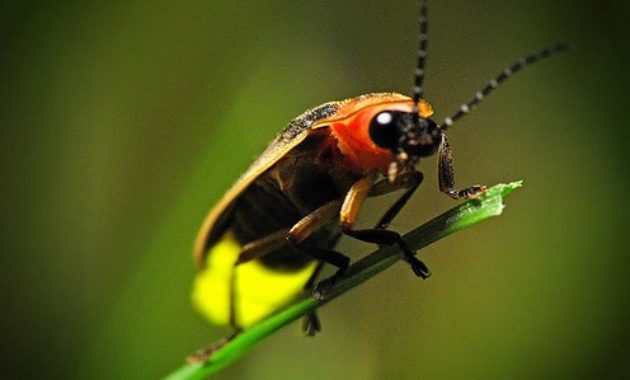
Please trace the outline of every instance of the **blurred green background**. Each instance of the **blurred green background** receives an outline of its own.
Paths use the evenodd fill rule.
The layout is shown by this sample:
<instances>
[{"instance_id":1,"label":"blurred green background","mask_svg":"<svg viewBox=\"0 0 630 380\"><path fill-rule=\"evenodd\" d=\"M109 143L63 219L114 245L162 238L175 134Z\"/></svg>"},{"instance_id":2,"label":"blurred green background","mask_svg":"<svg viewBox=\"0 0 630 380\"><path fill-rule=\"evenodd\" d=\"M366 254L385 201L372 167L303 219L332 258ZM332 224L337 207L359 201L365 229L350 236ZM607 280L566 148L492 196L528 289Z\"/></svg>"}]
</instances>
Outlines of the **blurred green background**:
<instances>
[{"instance_id":1,"label":"blurred green background","mask_svg":"<svg viewBox=\"0 0 630 380\"><path fill-rule=\"evenodd\" d=\"M161 377L180 365L187 354L228 332L208 325L190 307L189 292L195 270L191 257L191 243L206 212L266 144L294 116L319 103L376 91L410 92L417 39L417 1L308 1L240 2L217 0L201 2L46 2L4 1L0 7L0 138L3 172L2 201L1 312L3 378L145 379ZM297 324L278 332L217 378L268 379L541 379L618 378L630 376L630 321L627 236L628 151L628 1L466 1L443 0L430 3L430 52L425 97L436 107L438 120L448 115L507 64L523 54L560 40L571 42L572 49L517 76L450 132L459 186L524 179L526 186L508 199L504 215L435 244L420 255L435 273L429 281L416 280L406 265L399 265L321 310L324 332L314 339L302 338ZM434 159L421 163L427 181L393 226L404 232L455 204L438 192ZM340 249L357 257L373 249L369 245L343 241ZM373 202L362 220L368 224L386 204Z\"/></svg>"}]
</instances>

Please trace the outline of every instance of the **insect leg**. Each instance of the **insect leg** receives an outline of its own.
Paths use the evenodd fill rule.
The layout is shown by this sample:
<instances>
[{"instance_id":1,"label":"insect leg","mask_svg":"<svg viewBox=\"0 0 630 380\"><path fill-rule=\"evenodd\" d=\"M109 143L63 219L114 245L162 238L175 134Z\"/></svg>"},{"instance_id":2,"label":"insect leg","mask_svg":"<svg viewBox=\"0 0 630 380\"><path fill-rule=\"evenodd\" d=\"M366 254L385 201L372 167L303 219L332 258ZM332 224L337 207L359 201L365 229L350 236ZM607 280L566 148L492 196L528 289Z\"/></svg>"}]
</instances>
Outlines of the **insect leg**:
<instances>
[{"instance_id":1,"label":"insect leg","mask_svg":"<svg viewBox=\"0 0 630 380\"><path fill-rule=\"evenodd\" d=\"M393 219L394 219L423 181L423 175L418 170L407 174L404 184L407 190L387 211L381 218L375 227L377 229L386 229ZM426 276L430 275L430 271L426 265L414 255L408 255L409 249L405 253L405 258L412 267L415 274L424 278L422 275ZM384 182L391 185L390 181L384 180ZM400 239L399 244L402 239Z\"/></svg>"},{"instance_id":2,"label":"insect leg","mask_svg":"<svg viewBox=\"0 0 630 380\"><path fill-rule=\"evenodd\" d=\"M323 261L339 268L332 278L342 275L349 265L349 258L342 254L335 251L312 247L302 243L306 238L330 222L338 214L341 203L340 199L330 202L319 208L303 218L291 228L287 236L287 240L297 249L320 261L320 263L304 288L314 294L321 294L318 290L317 279L323 267ZM313 311L305 316L302 327L307 336L313 336L321 330L321 324L317 314Z\"/></svg>"},{"instance_id":3,"label":"insect leg","mask_svg":"<svg viewBox=\"0 0 630 380\"><path fill-rule=\"evenodd\" d=\"M327 203L301 219L294 225L290 228L284 228L270 234L252 242L246 244L242 249L234 265L238 266L254 259L260 258L271 252L280 248L288 243L294 247L299 249L302 242L312 234L317 231L332 220L338 214L341 203L338 199ZM336 266L336 261L330 263ZM322 261L328 261L322 258Z\"/></svg>"},{"instance_id":4,"label":"insect leg","mask_svg":"<svg viewBox=\"0 0 630 380\"><path fill-rule=\"evenodd\" d=\"M399 182L393 185L386 179L383 180L376 183L370 192L368 196L374 196L389 193L401 189L406 189L405 193L393 204L381 218L374 228L379 229L383 229L387 228L393 219L394 219L423 181L423 177L422 173L418 171L415 171L399 177Z\"/></svg>"},{"instance_id":5,"label":"insect leg","mask_svg":"<svg viewBox=\"0 0 630 380\"><path fill-rule=\"evenodd\" d=\"M286 240L295 248L304 252L314 258L332 265L338 268L334 276L339 276L343 274L349 265L350 258L336 251L324 248L311 246L304 242L309 236L329 223L338 215L341 204L341 200L334 200L322 206L300 220L291 228L286 236Z\"/></svg>"},{"instance_id":6,"label":"insect leg","mask_svg":"<svg viewBox=\"0 0 630 380\"><path fill-rule=\"evenodd\" d=\"M302 330L306 335L310 337L314 336L321 331L321 323L318 316L316 311L313 311L306 314L306 315L303 319L302 326ZM316 290L317 279L323 268L324 262L319 262L314 272L308 281L303 289L311 294L313 294Z\"/></svg>"},{"instance_id":7,"label":"insect leg","mask_svg":"<svg viewBox=\"0 0 630 380\"><path fill-rule=\"evenodd\" d=\"M454 199L458 199L463 198L468 199L477 198L487 190L487 187L483 185L475 185L459 190L455 189L455 185L453 163L452 152L446 134L442 133L441 136L441 141L438 152L438 167L439 185L440 191L448 195Z\"/></svg>"},{"instance_id":8,"label":"insect leg","mask_svg":"<svg viewBox=\"0 0 630 380\"><path fill-rule=\"evenodd\" d=\"M380 229L351 230L344 230L345 234L359 240L366 242L389 246L394 245L398 245L401 249L404 255L404 259L409 263L415 275L424 279L430 277L431 273L427 266L415 256L415 252L410 249L399 233L393 231Z\"/></svg>"},{"instance_id":9,"label":"insect leg","mask_svg":"<svg viewBox=\"0 0 630 380\"><path fill-rule=\"evenodd\" d=\"M294 246L298 246L307 238L315 232L319 230L335 218L339 212L341 205L341 200L334 200L325 204L309 214L305 216L295 224L293 225L285 236L288 241Z\"/></svg>"},{"instance_id":10,"label":"insect leg","mask_svg":"<svg viewBox=\"0 0 630 380\"><path fill-rule=\"evenodd\" d=\"M321 282L315 286L317 273L311 278L312 282L310 288L314 290L314 295L319 298L323 297L323 288L332 286L340 276L344 274L350 263L350 259L343 254L333 250L319 247L312 246L304 242L311 234L317 231L336 218L339 212L342 203L341 200L334 200L322 206L296 223L290 230L287 239L296 249L319 261L324 262L336 267L337 271L328 279ZM307 319L306 324L313 322L319 324L318 320L308 321ZM304 330L309 334L310 327ZM306 317L311 319L311 316Z\"/></svg>"},{"instance_id":11,"label":"insect leg","mask_svg":"<svg viewBox=\"0 0 630 380\"><path fill-rule=\"evenodd\" d=\"M423 278L427 278L431 275L427 266L415 256L414 252L410 249L398 233L384 229L399 212L420 184L423 176L418 172L415 176L415 180L409 180L409 188L403 195L385 214L374 229L354 230L352 229L364 200L369 193L372 186L367 187L360 181L366 181L365 178L358 181L351 188L345 198L341 210L340 219L344 233L358 240L388 246L397 244L403 252L405 260L411 265L412 269L416 275ZM360 193L365 191L365 195ZM392 191L398 188L394 187Z\"/></svg>"},{"instance_id":12,"label":"insect leg","mask_svg":"<svg viewBox=\"0 0 630 380\"><path fill-rule=\"evenodd\" d=\"M302 218L290 228L284 228L245 245L240 253L235 265L239 265L254 259L260 258L269 253L287 244L300 249L304 240L330 222L338 214L341 203L340 199L329 202ZM315 257L318 259L339 267L339 260L333 257L330 263L326 258Z\"/></svg>"},{"instance_id":13,"label":"insect leg","mask_svg":"<svg viewBox=\"0 0 630 380\"><path fill-rule=\"evenodd\" d=\"M342 254L335 251L308 246L304 240L334 219L338 213L341 203L340 199L328 203L304 217L291 228L284 228L245 245L242 249L234 265L230 281L230 324L237 333L240 329L236 316L238 303L236 291L237 277L237 267L252 260L259 259L272 252L290 245L298 251L306 254L315 259L332 265L338 268L335 275L339 276L345 271L349 264L349 258ZM304 324L304 330L310 337L322 329L317 316L314 312L306 316ZM314 291L317 278L323 264L319 264L305 285L305 289Z\"/></svg>"},{"instance_id":14,"label":"insect leg","mask_svg":"<svg viewBox=\"0 0 630 380\"><path fill-rule=\"evenodd\" d=\"M241 331L235 330L234 332L219 341L215 343L210 346L197 350L194 354L187 356L186 361L189 363L198 363L205 362L217 351L223 347L235 338Z\"/></svg>"},{"instance_id":15,"label":"insect leg","mask_svg":"<svg viewBox=\"0 0 630 380\"><path fill-rule=\"evenodd\" d=\"M332 277L336 279L344 273L349 265L350 259L346 256L336 251L319 247L312 247L305 240L335 219L341 206L341 200L334 200L329 202L302 218L290 228L281 229L260 239L249 243L244 246L236 262L235 267L248 261L260 258L288 244L298 251L307 255L321 262L330 264L338 269ZM304 330L307 335L313 335L322 328L315 313L311 313L306 316ZM236 303L234 290L236 281L236 271L233 270L231 300L232 309L230 313L233 327L238 328L235 318L236 313L234 309ZM322 267L320 263L304 288L317 293L315 284Z\"/></svg>"},{"instance_id":16,"label":"insect leg","mask_svg":"<svg viewBox=\"0 0 630 380\"><path fill-rule=\"evenodd\" d=\"M284 228L259 239L244 245L235 263L235 266L243 264L251 260L263 257L265 255L281 247L286 244L286 237L290 230L289 228Z\"/></svg>"},{"instance_id":17,"label":"insect leg","mask_svg":"<svg viewBox=\"0 0 630 380\"><path fill-rule=\"evenodd\" d=\"M362 177L353 184L345 196L341 208L339 215L339 220L343 230L351 229L357 219L360 210L374 185L375 176L370 176Z\"/></svg>"},{"instance_id":18,"label":"insect leg","mask_svg":"<svg viewBox=\"0 0 630 380\"><path fill-rule=\"evenodd\" d=\"M318 299L323 299L328 291L341 277L346 271L350 263L350 258L343 254L333 250L316 247L312 247L303 244L296 248L312 257L320 261L322 261L337 267L337 269L333 275L319 282L315 287L313 294L314 297Z\"/></svg>"},{"instance_id":19,"label":"insect leg","mask_svg":"<svg viewBox=\"0 0 630 380\"><path fill-rule=\"evenodd\" d=\"M229 312L229 320L230 324L234 330L234 337L242 330L237 321L237 296L236 292L237 276L236 268L241 265L247 262L261 257L287 244L286 239L289 229L284 228L245 245L242 249L234 264L230 277Z\"/></svg>"}]
</instances>

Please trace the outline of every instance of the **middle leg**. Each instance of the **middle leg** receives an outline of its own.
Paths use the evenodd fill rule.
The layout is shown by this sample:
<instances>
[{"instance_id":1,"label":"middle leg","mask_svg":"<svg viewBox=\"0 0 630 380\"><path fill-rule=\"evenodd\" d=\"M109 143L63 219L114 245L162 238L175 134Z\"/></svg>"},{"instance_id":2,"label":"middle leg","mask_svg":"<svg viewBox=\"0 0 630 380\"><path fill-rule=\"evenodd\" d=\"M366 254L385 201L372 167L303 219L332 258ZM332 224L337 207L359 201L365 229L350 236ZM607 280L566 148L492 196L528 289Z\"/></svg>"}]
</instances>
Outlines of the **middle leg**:
<instances>
[{"instance_id":1,"label":"middle leg","mask_svg":"<svg viewBox=\"0 0 630 380\"><path fill-rule=\"evenodd\" d=\"M344 233L358 240L383 245L398 245L403 252L404 258L410 265L415 275L424 279L428 278L431 273L427 266L415 256L415 252L410 249L399 233L385 229L397 215L420 185L423 179L422 173L415 171L407 174L399 184L392 184L382 181L366 188L365 184L357 182L350 190L345 198L340 217ZM408 188L405 192L386 212L373 229L352 230L360 208L367 195L379 195L394 191L402 187Z\"/></svg>"}]
</instances>

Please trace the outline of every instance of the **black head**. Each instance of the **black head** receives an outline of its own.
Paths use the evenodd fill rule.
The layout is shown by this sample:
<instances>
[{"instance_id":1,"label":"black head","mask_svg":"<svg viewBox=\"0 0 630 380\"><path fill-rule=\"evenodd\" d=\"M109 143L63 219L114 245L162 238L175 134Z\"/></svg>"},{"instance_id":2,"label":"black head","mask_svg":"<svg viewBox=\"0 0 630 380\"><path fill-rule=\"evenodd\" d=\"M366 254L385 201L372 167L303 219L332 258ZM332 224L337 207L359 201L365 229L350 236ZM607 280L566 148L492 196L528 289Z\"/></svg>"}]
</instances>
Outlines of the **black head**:
<instances>
[{"instance_id":1,"label":"black head","mask_svg":"<svg viewBox=\"0 0 630 380\"><path fill-rule=\"evenodd\" d=\"M437 124L429 118L422 118L416 113L397 110L385 110L375 115L370 122L369 133L371 140L379 147L391 151L393 158L388 175L391 182L395 181L399 173L405 169L409 169L417 163L419 158L433 155L438 149L441 139L441 131Z\"/></svg>"},{"instance_id":2,"label":"black head","mask_svg":"<svg viewBox=\"0 0 630 380\"><path fill-rule=\"evenodd\" d=\"M416 116L412 113L396 110L385 110L374 116L370 123L369 132L371 140L379 147L390 150L395 157L402 153L414 161L413 158L427 157L435 153L440 142L440 129L433 120Z\"/></svg>"}]
</instances>

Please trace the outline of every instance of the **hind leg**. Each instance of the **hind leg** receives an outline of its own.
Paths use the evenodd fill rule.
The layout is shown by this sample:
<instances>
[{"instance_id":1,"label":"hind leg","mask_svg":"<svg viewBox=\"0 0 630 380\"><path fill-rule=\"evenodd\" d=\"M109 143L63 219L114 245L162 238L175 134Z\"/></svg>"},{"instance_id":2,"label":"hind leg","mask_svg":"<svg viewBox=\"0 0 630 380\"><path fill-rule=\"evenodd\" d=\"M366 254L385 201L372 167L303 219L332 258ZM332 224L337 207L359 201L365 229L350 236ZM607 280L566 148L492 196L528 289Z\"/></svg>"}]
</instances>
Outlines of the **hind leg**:
<instances>
[{"instance_id":1,"label":"hind leg","mask_svg":"<svg viewBox=\"0 0 630 380\"><path fill-rule=\"evenodd\" d=\"M305 334L306 335L311 337L314 336L321 331L321 323L318 316L316 311L312 311L307 314L304 318L302 322L302 329ZM306 292L313 293L316 289L317 280L321 271L323 267L323 262L320 262L317 267L315 271L307 283L304 288Z\"/></svg>"}]
</instances>

